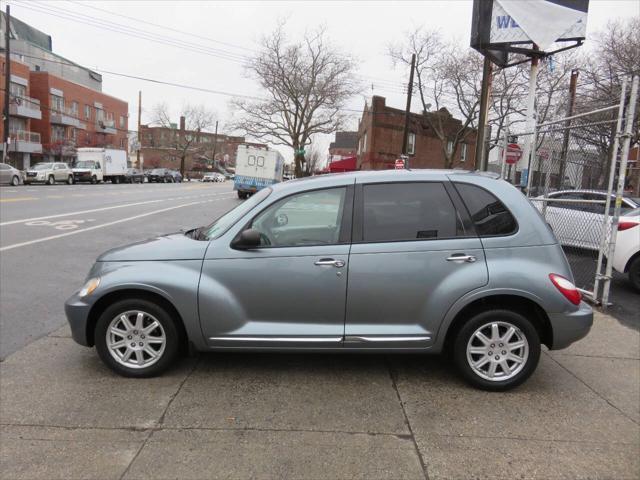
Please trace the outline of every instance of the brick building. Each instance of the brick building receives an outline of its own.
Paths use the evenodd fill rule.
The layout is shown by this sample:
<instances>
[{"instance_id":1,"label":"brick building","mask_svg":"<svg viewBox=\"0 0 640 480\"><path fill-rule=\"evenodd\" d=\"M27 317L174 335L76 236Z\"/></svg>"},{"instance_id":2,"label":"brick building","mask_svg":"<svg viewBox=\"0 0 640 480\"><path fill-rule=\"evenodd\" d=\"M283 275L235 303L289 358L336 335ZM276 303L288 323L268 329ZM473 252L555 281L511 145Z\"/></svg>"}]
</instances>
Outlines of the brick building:
<instances>
[{"instance_id":1,"label":"brick building","mask_svg":"<svg viewBox=\"0 0 640 480\"><path fill-rule=\"evenodd\" d=\"M21 169L30 166L32 155L38 155L42 153L42 146L40 134L32 130L31 122L43 118L39 100L31 96L30 74L28 65L17 61L11 60L10 102L9 111L9 131L10 143L7 154L7 162ZM1 71L0 76L0 85L5 86L6 59L4 56L0 56ZM6 92L3 87L0 91L0 105L4 106ZM0 122L0 139L4 139L4 122ZM0 148L4 148L4 144L0 144Z\"/></svg>"},{"instance_id":2,"label":"brick building","mask_svg":"<svg viewBox=\"0 0 640 480\"><path fill-rule=\"evenodd\" d=\"M338 160L345 157L355 156L357 152L358 140L358 132L342 131L344 132L336 132L335 137L335 141L330 143L329 148L329 156L330 160Z\"/></svg>"},{"instance_id":3,"label":"brick building","mask_svg":"<svg viewBox=\"0 0 640 480\"><path fill-rule=\"evenodd\" d=\"M186 148L185 171L194 171L212 169L234 169L238 145L247 144L244 137L219 134L208 132L197 132L184 129L184 120L182 117L180 129L176 123L170 127L141 125L139 139L141 146L140 152L144 168L160 168L180 169L182 147ZM252 145L265 147L264 144L248 143Z\"/></svg>"},{"instance_id":4,"label":"brick building","mask_svg":"<svg viewBox=\"0 0 640 480\"><path fill-rule=\"evenodd\" d=\"M367 170L392 169L402 150L405 115L404 110L388 107L384 97L373 96L370 104L366 104L359 123L357 159L358 169ZM439 111L422 114L411 113L409 119L408 152L411 168L445 168L445 159L443 148L451 148L451 142L444 145L427 122L426 115L440 115L445 132L451 135L462 127L462 122L454 117L444 108ZM464 142L460 144L454 156L452 168L475 168L475 147L477 132L470 128Z\"/></svg>"},{"instance_id":5,"label":"brick building","mask_svg":"<svg viewBox=\"0 0 640 480\"><path fill-rule=\"evenodd\" d=\"M55 160L73 163L77 147L107 147L127 150L128 103L102 92L102 76L53 52L51 36L32 27L12 16L10 23L11 60L10 121L10 131L17 139L9 148L10 162L23 170L38 161ZM0 25L0 51L5 52L4 35L4 13ZM4 64L4 54L0 59Z\"/></svg>"}]
</instances>

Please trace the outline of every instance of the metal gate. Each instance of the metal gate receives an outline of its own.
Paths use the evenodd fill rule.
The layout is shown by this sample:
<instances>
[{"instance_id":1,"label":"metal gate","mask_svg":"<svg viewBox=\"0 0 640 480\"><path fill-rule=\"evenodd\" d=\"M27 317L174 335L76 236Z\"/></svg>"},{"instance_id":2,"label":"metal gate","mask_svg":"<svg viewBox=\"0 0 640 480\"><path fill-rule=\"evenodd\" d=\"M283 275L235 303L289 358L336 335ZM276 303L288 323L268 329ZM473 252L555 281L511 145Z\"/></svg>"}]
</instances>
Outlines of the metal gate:
<instances>
[{"instance_id":1,"label":"metal gate","mask_svg":"<svg viewBox=\"0 0 640 480\"><path fill-rule=\"evenodd\" d=\"M520 187L549 224L564 249L572 269L576 285L586 297L595 303L608 304L610 283L619 216L631 208L631 204L624 196L625 179L638 92L638 76L632 79L630 93L627 80L623 81L619 103L558 120L538 124L532 132L506 132L502 144L502 176ZM532 145L530 159L523 158L513 167L506 165L508 144L516 141L521 144L528 142Z\"/></svg>"}]
</instances>

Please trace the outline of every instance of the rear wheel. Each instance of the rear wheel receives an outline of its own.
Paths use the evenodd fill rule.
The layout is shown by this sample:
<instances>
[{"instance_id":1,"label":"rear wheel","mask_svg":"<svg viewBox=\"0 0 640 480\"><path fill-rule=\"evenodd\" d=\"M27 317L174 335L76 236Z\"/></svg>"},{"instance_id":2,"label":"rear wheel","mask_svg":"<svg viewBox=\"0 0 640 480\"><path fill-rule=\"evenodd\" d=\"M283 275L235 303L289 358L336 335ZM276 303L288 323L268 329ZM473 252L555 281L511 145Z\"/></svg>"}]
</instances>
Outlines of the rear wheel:
<instances>
[{"instance_id":1,"label":"rear wheel","mask_svg":"<svg viewBox=\"0 0 640 480\"><path fill-rule=\"evenodd\" d=\"M106 309L97 321L94 337L97 352L105 364L118 374L129 377L148 377L157 375L168 369L178 355L180 340L179 332L171 316L157 304L147 300L127 299L115 303Z\"/></svg>"},{"instance_id":2,"label":"rear wheel","mask_svg":"<svg viewBox=\"0 0 640 480\"><path fill-rule=\"evenodd\" d=\"M68 185L72 185L73 183L73 176L69 175L67 179L67 183Z\"/></svg>"},{"instance_id":3,"label":"rear wheel","mask_svg":"<svg viewBox=\"0 0 640 480\"><path fill-rule=\"evenodd\" d=\"M629 268L628 273L628 278L632 286L640 293L640 256L637 256L632 262Z\"/></svg>"},{"instance_id":4,"label":"rear wheel","mask_svg":"<svg viewBox=\"0 0 640 480\"><path fill-rule=\"evenodd\" d=\"M14 187L19 185L20 181L18 177L19 176L13 176L12 180L11 181L11 185L14 186Z\"/></svg>"},{"instance_id":5,"label":"rear wheel","mask_svg":"<svg viewBox=\"0 0 640 480\"><path fill-rule=\"evenodd\" d=\"M454 357L456 365L466 380L476 387L486 390L501 391L513 388L525 381L537 367L540 355L540 341L538 333L533 324L524 316L514 311L495 309L479 313L470 318L459 330L454 340Z\"/></svg>"}]
</instances>

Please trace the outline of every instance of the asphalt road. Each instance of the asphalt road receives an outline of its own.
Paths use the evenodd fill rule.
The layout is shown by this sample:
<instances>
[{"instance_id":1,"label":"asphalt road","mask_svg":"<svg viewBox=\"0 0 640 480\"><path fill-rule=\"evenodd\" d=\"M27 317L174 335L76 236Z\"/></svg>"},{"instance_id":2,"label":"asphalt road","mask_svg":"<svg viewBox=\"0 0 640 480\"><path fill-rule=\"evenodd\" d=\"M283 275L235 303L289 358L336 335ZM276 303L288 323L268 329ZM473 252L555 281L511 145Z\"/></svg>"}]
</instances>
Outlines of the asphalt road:
<instances>
[{"instance_id":1,"label":"asphalt road","mask_svg":"<svg viewBox=\"0 0 640 480\"><path fill-rule=\"evenodd\" d=\"M0 187L0 360L35 340L57 329L66 322L63 309L63 301L81 286L89 269L97 256L108 249L158 235L209 223L239 203L231 183L203 183L190 182L181 184L87 185L73 185Z\"/></svg>"}]
</instances>

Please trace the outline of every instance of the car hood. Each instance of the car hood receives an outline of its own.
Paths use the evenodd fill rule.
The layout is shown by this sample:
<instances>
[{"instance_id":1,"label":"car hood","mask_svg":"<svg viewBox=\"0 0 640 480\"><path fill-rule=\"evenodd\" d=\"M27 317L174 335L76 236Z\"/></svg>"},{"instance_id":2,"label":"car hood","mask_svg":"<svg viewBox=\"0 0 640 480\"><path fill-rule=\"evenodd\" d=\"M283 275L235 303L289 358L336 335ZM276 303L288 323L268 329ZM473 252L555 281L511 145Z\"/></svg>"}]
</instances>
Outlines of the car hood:
<instances>
[{"instance_id":1,"label":"car hood","mask_svg":"<svg viewBox=\"0 0 640 480\"><path fill-rule=\"evenodd\" d=\"M91 169L85 168L74 168L71 170L75 173L87 173L92 171Z\"/></svg>"},{"instance_id":2,"label":"car hood","mask_svg":"<svg viewBox=\"0 0 640 480\"><path fill-rule=\"evenodd\" d=\"M139 261L180 260L199 260L203 258L208 245L208 241L201 241L195 240L181 233L175 233L167 235L160 236L143 241L112 249L99 256L97 260L99 262Z\"/></svg>"}]
</instances>

